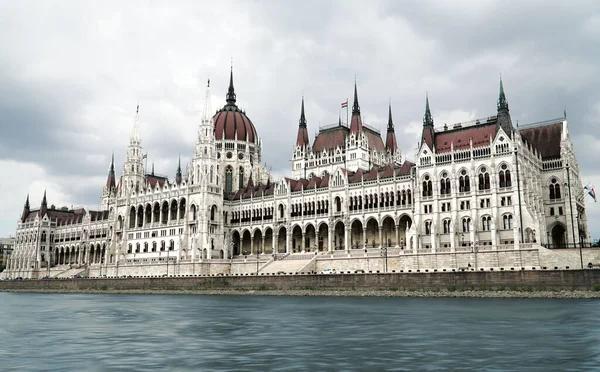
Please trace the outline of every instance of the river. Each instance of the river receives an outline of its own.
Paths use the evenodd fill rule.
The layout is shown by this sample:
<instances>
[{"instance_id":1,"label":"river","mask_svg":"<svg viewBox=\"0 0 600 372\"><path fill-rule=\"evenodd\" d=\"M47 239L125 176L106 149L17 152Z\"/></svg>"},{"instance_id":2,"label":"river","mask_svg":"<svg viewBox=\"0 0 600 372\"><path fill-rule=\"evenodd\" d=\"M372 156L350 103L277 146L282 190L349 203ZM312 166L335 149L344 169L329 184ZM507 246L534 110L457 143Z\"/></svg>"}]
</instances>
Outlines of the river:
<instances>
[{"instance_id":1,"label":"river","mask_svg":"<svg viewBox=\"0 0 600 372\"><path fill-rule=\"evenodd\" d=\"M600 368L600 302L596 300L528 299L332 297L295 297L257 296L50 294L0 293L0 371L375 371L479 370L494 371L585 371Z\"/></svg>"}]
</instances>

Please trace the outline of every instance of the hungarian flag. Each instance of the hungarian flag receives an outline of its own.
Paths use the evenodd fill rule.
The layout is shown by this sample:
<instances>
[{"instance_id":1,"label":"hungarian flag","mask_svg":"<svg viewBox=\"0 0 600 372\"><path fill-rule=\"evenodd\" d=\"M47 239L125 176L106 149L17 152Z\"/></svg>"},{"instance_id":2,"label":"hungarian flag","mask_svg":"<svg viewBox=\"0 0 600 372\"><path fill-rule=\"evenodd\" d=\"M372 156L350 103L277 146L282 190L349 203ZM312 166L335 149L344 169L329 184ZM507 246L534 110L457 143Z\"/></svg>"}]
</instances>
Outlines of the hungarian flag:
<instances>
[{"instance_id":1,"label":"hungarian flag","mask_svg":"<svg viewBox=\"0 0 600 372\"><path fill-rule=\"evenodd\" d=\"M585 186L584 188L587 192L594 200L596 203L597 201L596 194L594 188L592 187Z\"/></svg>"},{"instance_id":2,"label":"hungarian flag","mask_svg":"<svg viewBox=\"0 0 600 372\"><path fill-rule=\"evenodd\" d=\"M143 153L142 159L146 159L147 157L147 153L145 153L144 155Z\"/></svg>"},{"instance_id":3,"label":"hungarian flag","mask_svg":"<svg viewBox=\"0 0 600 372\"><path fill-rule=\"evenodd\" d=\"M346 108L348 105L348 101L343 102L341 104L341 108Z\"/></svg>"}]
</instances>

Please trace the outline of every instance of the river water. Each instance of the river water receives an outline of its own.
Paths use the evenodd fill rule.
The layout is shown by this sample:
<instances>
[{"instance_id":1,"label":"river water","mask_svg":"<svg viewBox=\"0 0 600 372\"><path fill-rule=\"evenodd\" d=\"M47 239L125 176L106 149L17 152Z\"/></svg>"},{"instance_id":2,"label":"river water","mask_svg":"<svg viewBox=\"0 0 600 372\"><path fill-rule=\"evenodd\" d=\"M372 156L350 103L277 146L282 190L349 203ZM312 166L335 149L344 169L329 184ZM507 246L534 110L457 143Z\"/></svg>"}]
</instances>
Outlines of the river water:
<instances>
[{"instance_id":1,"label":"river water","mask_svg":"<svg viewBox=\"0 0 600 372\"><path fill-rule=\"evenodd\" d=\"M202 295L104 295L0 293L0 371L375 371L479 370L494 371L584 371L600 369L600 300L528 299L494 299L331 297L208 296Z\"/></svg>"}]
</instances>

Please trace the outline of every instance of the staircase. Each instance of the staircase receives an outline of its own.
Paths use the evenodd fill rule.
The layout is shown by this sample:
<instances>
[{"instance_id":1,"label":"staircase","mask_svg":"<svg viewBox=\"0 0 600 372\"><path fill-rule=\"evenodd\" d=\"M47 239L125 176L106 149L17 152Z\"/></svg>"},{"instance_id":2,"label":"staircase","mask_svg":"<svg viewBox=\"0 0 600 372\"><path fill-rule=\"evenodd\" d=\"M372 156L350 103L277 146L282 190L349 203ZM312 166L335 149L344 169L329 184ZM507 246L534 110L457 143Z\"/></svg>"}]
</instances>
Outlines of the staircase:
<instances>
[{"instance_id":1,"label":"staircase","mask_svg":"<svg viewBox=\"0 0 600 372\"><path fill-rule=\"evenodd\" d=\"M272 261L264 266L260 269L260 273L265 274L276 274L281 273L290 274L294 274L298 272L306 266L309 262L315 258L315 254L291 254L282 259Z\"/></svg>"},{"instance_id":2,"label":"staircase","mask_svg":"<svg viewBox=\"0 0 600 372\"><path fill-rule=\"evenodd\" d=\"M85 270L86 270L85 266L80 266L82 267L77 267L69 269L66 269L66 270L59 273L56 275L52 277L56 278L69 278L74 275L84 274Z\"/></svg>"}]
</instances>

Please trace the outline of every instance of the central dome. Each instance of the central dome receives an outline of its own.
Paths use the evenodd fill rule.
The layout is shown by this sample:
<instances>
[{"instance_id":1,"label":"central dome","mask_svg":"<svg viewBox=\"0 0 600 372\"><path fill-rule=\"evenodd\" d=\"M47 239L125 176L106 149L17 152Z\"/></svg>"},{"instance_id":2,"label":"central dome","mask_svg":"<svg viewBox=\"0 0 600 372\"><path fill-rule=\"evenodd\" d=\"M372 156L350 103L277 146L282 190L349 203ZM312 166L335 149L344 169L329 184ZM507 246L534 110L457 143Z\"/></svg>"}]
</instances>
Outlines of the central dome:
<instances>
[{"instance_id":1,"label":"central dome","mask_svg":"<svg viewBox=\"0 0 600 372\"><path fill-rule=\"evenodd\" d=\"M252 122L240 108L236 104L236 96L233 85L233 74L231 70L230 82L226 98L227 104L215 114L213 118L215 134L215 140L235 140L248 142L258 144L258 136L255 128Z\"/></svg>"}]
</instances>

